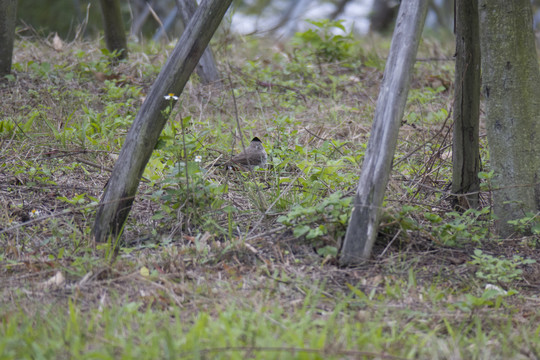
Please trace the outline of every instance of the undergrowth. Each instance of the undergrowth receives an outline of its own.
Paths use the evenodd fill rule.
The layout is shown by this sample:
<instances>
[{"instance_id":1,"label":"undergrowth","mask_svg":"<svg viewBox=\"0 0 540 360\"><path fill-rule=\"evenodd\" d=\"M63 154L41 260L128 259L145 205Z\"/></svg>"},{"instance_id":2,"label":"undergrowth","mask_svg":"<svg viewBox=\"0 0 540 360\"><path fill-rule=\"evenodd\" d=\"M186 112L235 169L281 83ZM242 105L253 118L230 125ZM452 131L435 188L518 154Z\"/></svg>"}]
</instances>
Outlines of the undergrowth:
<instances>
[{"instance_id":1,"label":"undergrowth","mask_svg":"<svg viewBox=\"0 0 540 360\"><path fill-rule=\"evenodd\" d=\"M312 29L298 34L280 49L272 48L268 39L225 37L216 42L223 87L203 86L194 74L174 109L144 172L137 197L115 253L108 245L93 245L91 231L96 207L132 122L173 45L131 44L130 59L112 67L110 54L97 42L73 42L56 51L35 39L19 39L16 44L13 71L0 85L3 102L0 112L0 303L0 358L307 358L526 358L538 353L537 296L530 291L538 286L536 213L515 222L527 236L514 240L496 238L491 229L489 157L484 146L481 151L486 169L482 174L481 208L455 212L450 203L452 61L417 62L382 213L382 220L372 262L355 269L337 269L336 259L349 217L368 140L389 41L384 38L357 39L338 22L314 21ZM268 165L251 171L231 171L214 165L240 151L254 135L262 139L268 155ZM425 41L420 54L453 54L452 45Z\"/></svg>"}]
</instances>

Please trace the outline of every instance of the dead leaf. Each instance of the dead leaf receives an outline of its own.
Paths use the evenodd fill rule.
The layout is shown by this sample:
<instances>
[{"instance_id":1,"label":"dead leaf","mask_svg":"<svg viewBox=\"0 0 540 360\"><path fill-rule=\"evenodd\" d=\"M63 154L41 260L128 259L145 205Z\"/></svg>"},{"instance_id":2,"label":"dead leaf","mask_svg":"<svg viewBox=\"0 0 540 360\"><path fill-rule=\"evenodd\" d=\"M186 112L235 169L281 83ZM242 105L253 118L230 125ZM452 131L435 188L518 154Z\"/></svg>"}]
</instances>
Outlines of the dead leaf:
<instances>
[{"instance_id":1,"label":"dead leaf","mask_svg":"<svg viewBox=\"0 0 540 360\"><path fill-rule=\"evenodd\" d=\"M55 33L55 35L53 39L53 48L57 51L62 51L63 49L64 44L60 37L59 37L57 33Z\"/></svg>"},{"instance_id":2,"label":"dead leaf","mask_svg":"<svg viewBox=\"0 0 540 360\"><path fill-rule=\"evenodd\" d=\"M107 80L119 80L120 78L120 74L106 74L102 72L94 72L94 75L97 80L101 82L105 82Z\"/></svg>"},{"instance_id":3,"label":"dead leaf","mask_svg":"<svg viewBox=\"0 0 540 360\"><path fill-rule=\"evenodd\" d=\"M139 272L141 273L139 274L145 277L148 277L150 274L149 269L147 267L143 266L144 267L141 267Z\"/></svg>"},{"instance_id":4,"label":"dead leaf","mask_svg":"<svg viewBox=\"0 0 540 360\"><path fill-rule=\"evenodd\" d=\"M65 279L63 275L59 270L54 276L47 280L39 284L41 288L46 289L58 288L59 287L65 284Z\"/></svg>"}]
</instances>

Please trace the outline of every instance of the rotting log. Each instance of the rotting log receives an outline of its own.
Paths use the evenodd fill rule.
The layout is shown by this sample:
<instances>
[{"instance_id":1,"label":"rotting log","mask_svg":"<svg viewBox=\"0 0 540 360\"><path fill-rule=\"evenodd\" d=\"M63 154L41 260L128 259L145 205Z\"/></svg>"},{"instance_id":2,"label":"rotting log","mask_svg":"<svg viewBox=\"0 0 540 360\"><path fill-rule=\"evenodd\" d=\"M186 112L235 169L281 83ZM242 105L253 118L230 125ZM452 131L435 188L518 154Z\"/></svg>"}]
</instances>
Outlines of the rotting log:
<instances>
[{"instance_id":1,"label":"rotting log","mask_svg":"<svg viewBox=\"0 0 540 360\"><path fill-rule=\"evenodd\" d=\"M360 176L351 216L343 244L341 248L339 261L341 266L349 266L361 263L370 257L372 248L377 235L381 208L395 152L400 124L403 115L414 65L427 10L428 0L408 0L401 3L393 35L392 42L377 102L373 125Z\"/></svg>"},{"instance_id":2,"label":"rotting log","mask_svg":"<svg viewBox=\"0 0 540 360\"><path fill-rule=\"evenodd\" d=\"M171 93L179 96L228 8L232 0L203 0L185 30L149 92L129 131L102 198L98 207L93 229L93 234L95 242L106 242L110 235L114 238L120 235L126 219L130 211L142 174L168 118L170 111L166 112L166 108L171 105L171 100L164 99L166 95Z\"/></svg>"}]
</instances>

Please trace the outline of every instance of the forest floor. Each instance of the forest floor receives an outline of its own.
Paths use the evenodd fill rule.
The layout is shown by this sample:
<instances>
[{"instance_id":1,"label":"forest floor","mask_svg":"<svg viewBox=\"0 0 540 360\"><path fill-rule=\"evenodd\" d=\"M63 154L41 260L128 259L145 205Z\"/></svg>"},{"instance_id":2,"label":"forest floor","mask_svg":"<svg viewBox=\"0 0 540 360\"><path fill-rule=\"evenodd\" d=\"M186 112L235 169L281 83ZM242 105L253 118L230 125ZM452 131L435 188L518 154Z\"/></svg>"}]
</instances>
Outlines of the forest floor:
<instances>
[{"instance_id":1,"label":"forest floor","mask_svg":"<svg viewBox=\"0 0 540 360\"><path fill-rule=\"evenodd\" d=\"M508 359L540 359L540 257L538 235L501 239L494 235L490 204L489 161L484 128L481 132L482 178L481 209L455 213L450 204L453 71L453 45L447 40L425 38L420 49L385 200L381 224L371 260L354 268L338 268L336 259L347 221L369 135L390 40L377 37L316 42L312 34L302 33L280 47L265 39L220 35L213 45L223 79L223 86L203 85L193 76L173 111L147 167L116 254L111 244L93 244L91 233L95 211L130 126L174 44L130 44L130 59L113 66L98 42L59 43L49 39L19 39L15 46L13 74L0 82L0 315L0 358L130 358L384 359ZM261 138L269 155L269 165L251 172L229 171L211 165L238 152L254 135ZM318 34L329 31L321 24ZM520 222L525 230L529 219Z\"/></svg>"}]
</instances>

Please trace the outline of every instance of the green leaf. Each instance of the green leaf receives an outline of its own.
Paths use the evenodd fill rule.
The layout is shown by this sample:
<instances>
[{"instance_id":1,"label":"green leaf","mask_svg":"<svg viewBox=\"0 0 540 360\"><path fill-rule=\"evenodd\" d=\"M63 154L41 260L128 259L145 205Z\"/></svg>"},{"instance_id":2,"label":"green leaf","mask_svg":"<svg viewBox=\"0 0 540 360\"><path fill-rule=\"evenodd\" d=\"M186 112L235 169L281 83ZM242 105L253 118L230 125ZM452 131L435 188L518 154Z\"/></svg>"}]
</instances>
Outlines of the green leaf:
<instances>
[{"instance_id":1,"label":"green leaf","mask_svg":"<svg viewBox=\"0 0 540 360\"><path fill-rule=\"evenodd\" d=\"M438 223L442 222L443 219L438 215L433 213L424 213L424 217L428 220L433 223Z\"/></svg>"},{"instance_id":2,"label":"green leaf","mask_svg":"<svg viewBox=\"0 0 540 360\"><path fill-rule=\"evenodd\" d=\"M317 253L321 256L325 257L329 255L335 257L337 257L337 253L338 251L337 247L333 246L324 246L324 247L317 249Z\"/></svg>"},{"instance_id":3,"label":"green leaf","mask_svg":"<svg viewBox=\"0 0 540 360\"><path fill-rule=\"evenodd\" d=\"M296 237L301 237L307 234L311 229L309 226L306 225L296 226L293 232L293 235Z\"/></svg>"}]
</instances>

